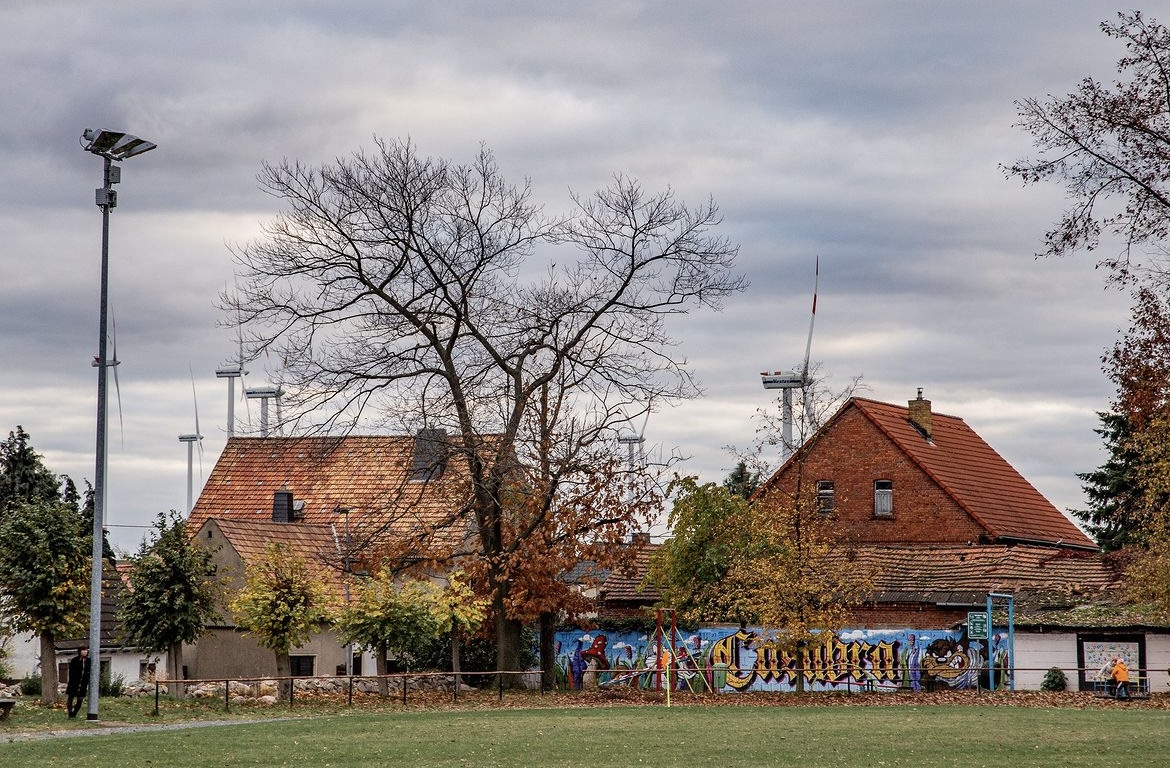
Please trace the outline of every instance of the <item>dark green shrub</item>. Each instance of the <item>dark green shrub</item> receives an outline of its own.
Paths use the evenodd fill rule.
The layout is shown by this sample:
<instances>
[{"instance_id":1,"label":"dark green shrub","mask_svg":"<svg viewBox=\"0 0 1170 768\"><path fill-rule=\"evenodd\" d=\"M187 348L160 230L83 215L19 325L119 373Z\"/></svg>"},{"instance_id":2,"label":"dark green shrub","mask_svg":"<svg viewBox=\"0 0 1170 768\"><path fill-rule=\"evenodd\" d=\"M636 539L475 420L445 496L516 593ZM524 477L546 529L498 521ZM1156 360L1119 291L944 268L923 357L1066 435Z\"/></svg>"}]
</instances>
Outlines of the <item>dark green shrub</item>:
<instances>
[{"instance_id":1,"label":"dark green shrub","mask_svg":"<svg viewBox=\"0 0 1170 768\"><path fill-rule=\"evenodd\" d=\"M1068 680L1063 670L1057 667L1052 667L1047 671L1041 685L1041 691L1054 692L1065 691L1068 686Z\"/></svg>"},{"instance_id":2,"label":"dark green shrub","mask_svg":"<svg viewBox=\"0 0 1170 768\"><path fill-rule=\"evenodd\" d=\"M39 696L41 692L42 681L40 675L23 678L20 682L20 690L22 695L33 696Z\"/></svg>"},{"instance_id":3,"label":"dark green shrub","mask_svg":"<svg viewBox=\"0 0 1170 768\"><path fill-rule=\"evenodd\" d=\"M104 697L117 697L122 695L125 687L125 681L123 675L119 674L111 677L108 667L104 666L99 681L99 696Z\"/></svg>"}]
</instances>

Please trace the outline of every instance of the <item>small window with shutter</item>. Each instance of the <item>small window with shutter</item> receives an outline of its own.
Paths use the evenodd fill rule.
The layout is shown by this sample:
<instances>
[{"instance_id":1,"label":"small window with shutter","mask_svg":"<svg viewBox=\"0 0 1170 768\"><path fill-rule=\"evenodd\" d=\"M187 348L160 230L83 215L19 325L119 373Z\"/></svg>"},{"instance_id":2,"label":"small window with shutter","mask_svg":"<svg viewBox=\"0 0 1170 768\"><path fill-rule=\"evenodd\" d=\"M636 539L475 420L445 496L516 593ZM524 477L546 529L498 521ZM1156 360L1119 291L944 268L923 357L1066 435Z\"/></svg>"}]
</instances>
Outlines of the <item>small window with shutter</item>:
<instances>
[{"instance_id":1,"label":"small window with shutter","mask_svg":"<svg viewBox=\"0 0 1170 768\"><path fill-rule=\"evenodd\" d=\"M874 483L874 501L873 516L885 518L893 517L893 482L890 480L876 480Z\"/></svg>"},{"instance_id":2,"label":"small window with shutter","mask_svg":"<svg viewBox=\"0 0 1170 768\"><path fill-rule=\"evenodd\" d=\"M835 491L834 482L830 480L819 480L817 483L817 509L820 514L825 515L829 515L833 514L835 507Z\"/></svg>"}]
</instances>

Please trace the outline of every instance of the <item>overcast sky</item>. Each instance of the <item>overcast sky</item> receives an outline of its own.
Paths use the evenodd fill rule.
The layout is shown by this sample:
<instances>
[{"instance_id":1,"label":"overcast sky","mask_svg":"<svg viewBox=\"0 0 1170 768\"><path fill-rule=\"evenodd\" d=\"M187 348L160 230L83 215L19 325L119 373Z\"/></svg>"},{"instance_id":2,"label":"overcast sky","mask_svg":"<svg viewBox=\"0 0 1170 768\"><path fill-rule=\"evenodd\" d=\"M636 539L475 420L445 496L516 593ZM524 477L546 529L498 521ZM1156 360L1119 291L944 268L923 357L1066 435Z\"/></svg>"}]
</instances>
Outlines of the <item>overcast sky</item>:
<instances>
[{"instance_id":1,"label":"overcast sky","mask_svg":"<svg viewBox=\"0 0 1170 768\"><path fill-rule=\"evenodd\" d=\"M903 405L921 386L936 411L962 417L1061 509L1084 505L1077 474L1102 461L1095 411L1106 408L1113 390L1100 371L1099 357L1128 323L1128 297L1107 289L1090 256L1055 261L1032 258L1065 202L1058 187L1023 189L998 167L1031 153L1030 137L1015 127L1015 99L1068 92L1086 74L1109 80L1122 49L1097 29L1118 10L1097 2L693 2L400 2L393 0L40 2L0 4L0 63L4 72L0 204L0 431L23 425L52 471L93 481L101 216L93 201L102 163L77 141L85 127L126 131L157 142L159 149L126 162L111 225L110 297L116 322L121 418L112 395L107 514L115 547L135 549L155 513L186 506L186 450L176 437L194 430L192 370L204 436L201 477L208 475L225 441L227 394L213 370L234 356L232 332L219 326L216 296L234 280L229 244L249 240L281 206L255 183L261 162L291 158L315 165L372 144L372 136L410 138L425 153L467 162L486 143L510 179L528 178L551 213L568 211L570 190L589 194L619 172L697 203L713 195L725 216L719 233L740 245L739 266L752 285L721 312L675 322L674 334L705 388L705 397L650 418L647 441L692 456L685 468L707 480L722 480L735 461L722 447L752 442L752 414L777 394L761 389L759 371L796 366L803 356L815 257L822 258L814 359L837 388L862 375L867 397ZM257 428L258 409L237 405L242 430Z\"/></svg>"}]
</instances>

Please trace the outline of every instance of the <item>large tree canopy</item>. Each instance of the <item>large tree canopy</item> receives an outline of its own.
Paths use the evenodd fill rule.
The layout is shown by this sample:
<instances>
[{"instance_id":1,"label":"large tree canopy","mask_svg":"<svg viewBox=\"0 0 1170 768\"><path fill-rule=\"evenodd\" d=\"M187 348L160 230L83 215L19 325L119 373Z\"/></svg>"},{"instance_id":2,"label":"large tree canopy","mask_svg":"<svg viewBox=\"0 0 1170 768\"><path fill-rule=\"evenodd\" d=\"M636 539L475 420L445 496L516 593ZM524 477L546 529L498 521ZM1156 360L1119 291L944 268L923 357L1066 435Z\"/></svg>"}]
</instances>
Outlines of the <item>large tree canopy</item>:
<instances>
[{"instance_id":1,"label":"large tree canopy","mask_svg":"<svg viewBox=\"0 0 1170 768\"><path fill-rule=\"evenodd\" d=\"M29 435L20 425L0 445L0 519L9 510L18 505L58 501L61 493L61 480L43 464L41 456L32 448ZM70 480L67 488L72 488L75 498L65 499L76 507L79 500L74 484Z\"/></svg>"},{"instance_id":2,"label":"large tree canopy","mask_svg":"<svg viewBox=\"0 0 1170 768\"><path fill-rule=\"evenodd\" d=\"M89 596L90 537L84 533L81 513L61 501L50 500L18 505L10 509L0 521L0 613L7 618L14 629L39 635L41 651L42 702L48 704L55 700L57 693L57 670L54 662L56 639L78 636L84 630Z\"/></svg>"},{"instance_id":3,"label":"large tree canopy","mask_svg":"<svg viewBox=\"0 0 1170 768\"><path fill-rule=\"evenodd\" d=\"M1052 179L1063 184L1071 204L1055 227L1046 234L1045 255L1064 255L1081 248L1096 249L1103 234L1119 237L1124 245L1120 254L1100 257L1100 264L1108 268L1115 279L1133 278L1135 245L1159 245L1170 232L1170 65L1170 30L1138 11L1119 13L1117 23L1101 23L1103 33L1123 42L1128 52L1117 62L1118 80L1109 85L1087 76L1074 91L1062 97L1027 98L1016 102L1019 116L1018 126L1030 133L1040 154L1033 158L1019 160L1004 170L1028 184Z\"/></svg>"},{"instance_id":4,"label":"large tree canopy","mask_svg":"<svg viewBox=\"0 0 1170 768\"><path fill-rule=\"evenodd\" d=\"M158 514L149 541L144 541L131 559L127 580L129 586L120 613L128 643L144 651L166 651L168 655L167 680L177 681L183 678L182 645L198 640L208 621L217 614L214 565L211 552L192 541L188 535L185 522L174 510L168 515ZM177 684L172 691L173 696L182 693Z\"/></svg>"},{"instance_id":5,"label":"large tree canopy","mask_svg":"<svg viewBox=\"0 0 1170 768\"><path fill-rule=\"evenodd\" d=\"M578 543L616 553L629 531L646 525L657 500L637 478L642 468L622 466L615 439L640 413L699 392L664 323L668 316L718 304L746 284L732 270L737 248L710 232L721 220L713 201L691 209L669 192L650 193L622 175L593 196L574 196L571 216L546 217L527 185L511 186L485 149L467 166L420 155L411 143L378 140L374 149L315 168L287 162L263 167L260 183L287 206L259 240L236 249L242 275L239 292L223 298L253 355L271 351L280 362L290 425L302 428L444 429L454 437L448 448L468 478L466 513L475 543L466 552L425 552L415 536L413 559L471 555L467 570L492 605L501 670L517 668L520 622L542 609L512 592L518 584L531 596L556 583L557 567ZM619 483L630 495L597 491Z\"/></svg>"}]
</instances>

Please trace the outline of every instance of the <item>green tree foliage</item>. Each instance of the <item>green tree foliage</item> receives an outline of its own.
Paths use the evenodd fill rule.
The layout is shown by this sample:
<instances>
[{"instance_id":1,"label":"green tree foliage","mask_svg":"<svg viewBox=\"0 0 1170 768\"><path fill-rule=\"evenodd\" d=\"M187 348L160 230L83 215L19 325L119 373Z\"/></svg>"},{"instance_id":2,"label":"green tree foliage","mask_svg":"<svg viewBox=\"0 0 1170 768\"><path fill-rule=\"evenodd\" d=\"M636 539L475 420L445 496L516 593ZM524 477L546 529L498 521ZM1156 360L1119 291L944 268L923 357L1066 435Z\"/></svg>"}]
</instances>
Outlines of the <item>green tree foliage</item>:
<instances>
[{"instance_id":1,"label":"green tree foliage","mask_svg":"<svg viewBox=\"0 0 1170 768\"><path fill-rule=\"evenodd\" d=\"M120 618L124 625L126 642L143 650L168 653L167 679L181 681L183 662L182 648L184 643L193 643L202 633L205 626L217 613L214 565L211 552L192 541L187 534L186 523L173 509L168 515L159 513L148 541L143 541L130 563L127 579L129 588L121 608ZM171 695L180 695L182 689L176 682Z\"/></svg>"},{"instance_id":2,"label":"green tree foliage","mask_svg":"<svg viewBox=\"0 0 1170 768\"><path fill-rule=\"evenodd\" d=\"M455 684L460 685L461 659L461 650L465 639L478 630L487 617L488 603L478 597L462 571L454 571L448 575L446 585L435 598L432 610L439 624L440 632L450 635L451 655L451 670L455 677Z\"/></svg>"},{"instance_id":3,"label":"green tree foliage","mask_svg":"<svg viewBox=\"0 0 1170 768\"><path fill-rule=\"evenodd\" d=\"M23 504L33 504L58 501L60 497L61 480L43 465L41 456L31 447L29 434L18 426L0 446L0 519L13 507Z\"/></svg>"},{"instance_id":4,"label":"green tree foliage","mask_svg":"<svg viewBox=\"0 0 1170 768\"><path fill-rule=\"evenodd\" d=\"M79 534L83 527L79 512L54 498L13 506L0 521L0 614L6 615L13 629L39 635L42 661L42 702L49 705L57 696L56 639L84 633L89 598L90 538Z\"/></svg>"},{"instance_id":5,"label":"green tree foliage","mask_svg":"<svg viewBox=\"0 0 1170 768\"><path fill-rule=\"evenodd\" d=\"M1104 439L1109 456L1103 464L1094 471L1076 475L1083 481L1082 487L1090 506L1084 510L1074 510L1074 515L1082 522L1104 551L1113 551L1143 538L1146 532L1142 522L1142 495L1137 472L1141 457L1133 442L1129 419L1124 415L1116 413L1098 412L1102 426L1094 431Z\"/></svg>"},{"instance_id":6,"label":"green tree foliage","mask_svg":"<svg viewBox=\"0 0 1170 768\"><path fill-rule=\"evenodd\" d=\"M346 643L351 642L374 651L379 676L387 674L387 652L393 653L396 658L408 664L412 661L416 650L432 642L444 632L447 606L441 603L441 590L437 585L425 580L398 581L390 571L382 570L377 575L358 582L349 602L340 613L335 628ZM382 696L387 695L386 679L380 681Z\"/></svg>"},{"instance_id":7,"label":"green tree foliage","mask_svg":"<svg viewBox=\"0 0 1170 768\"><path fill-rule=\"evenodd\" d=\"M695 477L678 477L669 489L674 499L668 522L673 536L662 543L650 558L646 581L660 590L662 605L674 608L685 622L738 621L748 618L736 614L725 581L740 543L741 524L747 517L748 503L743 496L715 483L700 484Z\"/></svg>"},{"instance_id":8,"label":"green tree foliage","mask_svg":"<svg viewBox=\"0 0 1170 768\"><path fill-rule=\"evenodd\" d=\"M761 476L760 471L749 469L746 459L740 459L736 466L724 481L724 486L729 491L748 499L760 486Z\"/></svg>"},{"instance_id":9,"label":"green tree foliage","mask_svg":"<svg viewBox=\"0 0 1170 768\"><path fill-rule=\"evenodd\" d=\"M330 618L329 593L322 580L321 570L300 557L286 544L272 543L266 546L264 554L246 565L244 583L232 596L230 607L239 626L257 639L260 645L273 651L276 658L277 674L281 679L281 698L288 695L291 669L289 650L301 645Z\"/></svg>"},{"instance_id":10,"label":"green tree foliage","mask_svg":"<svg viewBox=\"0 0 1170 768\"><path fill-rule=\"evenodd\" d=\"M1121 238L1125 247L1119 255L1101 258L1098 263L1109 270L1112 278L1123 281L1135 278L1134 246L1161 243L1170 233L1170 179L1165 170L1170 151L1170 30L1138 11L1120 12L1115 23L1102 22L1101 31L1124 44L1127 52L1117 63L1118 80L1107 84L1086 76L1074 91L1062 97L1028 98L1016 102L1019 117L1017 125L1031 134L1039 156L1015 162L1004 171L1028 184L1051 180L1063 183L1070 205L1056 226L1047 233L1045 255L1061 256L1081 248L1092 250L1098 246L1103 233Z\"/></svg>"}]
</instances>

